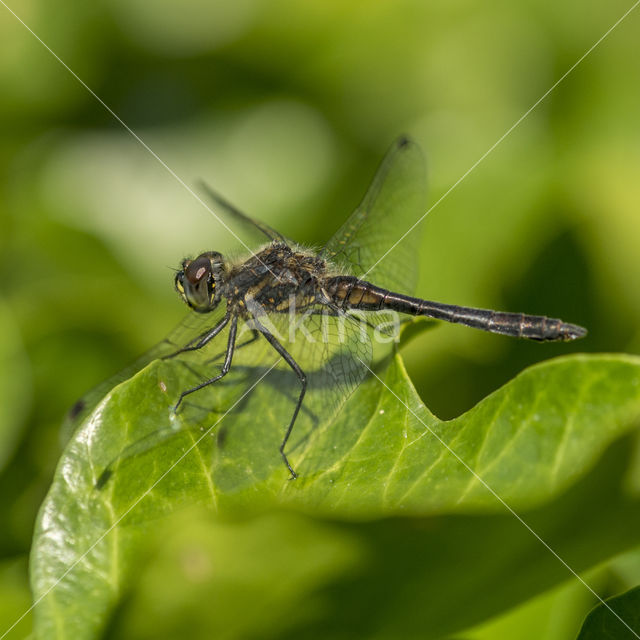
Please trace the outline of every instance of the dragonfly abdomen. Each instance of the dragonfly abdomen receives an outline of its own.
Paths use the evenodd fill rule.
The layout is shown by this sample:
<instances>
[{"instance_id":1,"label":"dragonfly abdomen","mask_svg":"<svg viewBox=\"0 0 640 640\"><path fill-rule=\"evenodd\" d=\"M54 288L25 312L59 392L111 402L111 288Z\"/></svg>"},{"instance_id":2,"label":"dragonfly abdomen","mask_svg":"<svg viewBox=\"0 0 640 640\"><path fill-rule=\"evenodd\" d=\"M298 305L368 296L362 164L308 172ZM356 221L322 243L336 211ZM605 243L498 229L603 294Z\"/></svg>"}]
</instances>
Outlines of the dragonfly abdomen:
<instances>
[{"instance_id":1,"label":"dragonfly abdomen","mask_svg":"<svg viewBox=\"0 0 640 640\"><path fill-rule=\"evenodd\" d=\"M425 316L498 334L541 341L565 341L584 337L588 332L582 327L564 322L560 319L517 313L510 313L452 305L415 298L383 289L365 281L347 276L332 278L327 289L333 296L335 304L344 309L376 310L387 309L415 316Z\"/></svg>"}]
</instances>

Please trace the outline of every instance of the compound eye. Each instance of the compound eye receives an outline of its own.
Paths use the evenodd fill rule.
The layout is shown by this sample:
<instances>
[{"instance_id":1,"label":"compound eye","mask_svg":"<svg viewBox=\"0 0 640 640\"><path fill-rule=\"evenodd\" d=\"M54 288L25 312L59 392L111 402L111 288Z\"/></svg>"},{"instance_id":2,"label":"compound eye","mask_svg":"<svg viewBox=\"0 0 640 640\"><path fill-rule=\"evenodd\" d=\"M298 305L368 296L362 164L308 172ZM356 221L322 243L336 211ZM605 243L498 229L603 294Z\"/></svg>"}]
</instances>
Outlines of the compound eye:
<instances>
[{"instance_id":1,"label":"compound eye","mask_svg":"<svg viewBox=\"0 0 640 640\"><path fill-rule=\"evenodd\" d=\"M208 257L204 256L200 256L188 264L184 267L184 274L190 284L195 285L199 284L204 279L208 277L211 273L211 263Z\"/></svg>"}]
</instances>

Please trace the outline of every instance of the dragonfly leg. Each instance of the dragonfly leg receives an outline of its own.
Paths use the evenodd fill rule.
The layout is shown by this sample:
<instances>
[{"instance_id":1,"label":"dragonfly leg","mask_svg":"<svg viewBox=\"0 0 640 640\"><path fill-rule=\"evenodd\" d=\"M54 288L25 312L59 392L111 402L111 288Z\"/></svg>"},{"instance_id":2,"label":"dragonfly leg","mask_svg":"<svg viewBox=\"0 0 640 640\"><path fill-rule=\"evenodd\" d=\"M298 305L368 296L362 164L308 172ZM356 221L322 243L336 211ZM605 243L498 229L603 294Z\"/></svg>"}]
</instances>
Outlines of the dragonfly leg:
<instances>
[{"instance_id":1,"label":"dragonfly leg","mask_svg":"<svg viewBox=\"0 0 640 640\"><path fill-rule=\"evenodd\" d=\"M229 317L231 317L231 322L228 339L225 359L220 373L212 378L207 380L192 388L182 392L178 400L173 409L175 413L185 397L190 394L218 381L228 373L230 369L234 351L237 326L237 316L235 315L232 317L229 314L209 333L213 333L217 329L220 331L222 327L220 325L224 326L229 321ZM208 342L213 336L208 335L200 341L205 343L198 347L199 348Z\"/></svg>"},{"instance_id":2,"label":"dragonfly leg","mask_svg":"<svg viewBox=\"0 0 640 640\"><path fill-rule=\"evenodd\" d=\"M291 355L269 331L254 318L257 329L292 369L296 375L301 385L301 390L291 419L279 449L282 458L291 475L291 479L296 479L297 475L290 463L284 451L286 445L290 436L303 402L307 386L307 379L306 375Z\"/></svg>"},{"instance_id":3,"label":"dragonfly leg","mask_svg":"<svg viewBox=\"0 0 640 640\"><path fill-rule=\"evenodd\" d=\"M204 346L221 332L228 323L231 317L230 312L227 312L220 322L212 328L199 335L195 339L188 343L183 347L172 353L162 358L163 359L170 359L182 353L201 349Z\"/></svg>"},{"instance_id":4,"label":"dragonfly leg","mask_svg":"<svg viewBox=\"0 0 640 640\"><path fill-rule=\"evenodd\" d=\"M252 337L243 342L235 345L234 352L236 352L240 349L251 344L257 340L261 335L256 329L252 329ZM213 362L225 354L225 352L221 352L211 358L206 362Z\"/></svg>"}]
</instances>

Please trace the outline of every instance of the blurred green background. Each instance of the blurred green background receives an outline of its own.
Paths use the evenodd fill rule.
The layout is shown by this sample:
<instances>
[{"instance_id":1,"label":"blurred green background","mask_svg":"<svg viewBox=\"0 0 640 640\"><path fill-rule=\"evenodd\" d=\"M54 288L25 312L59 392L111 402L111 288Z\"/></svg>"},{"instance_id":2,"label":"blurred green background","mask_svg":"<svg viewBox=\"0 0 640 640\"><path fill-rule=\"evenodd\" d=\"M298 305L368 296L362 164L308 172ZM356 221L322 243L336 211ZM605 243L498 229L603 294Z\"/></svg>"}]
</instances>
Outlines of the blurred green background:
<instances>
[{"instance_id":1,"label":"blurred green background","mask_svg":"<svg viewBox=\"0 0 640 640\"><path fill-rule=\"evenodd\" d=\"M428 156L430 201L435 203L632 5L626 0L585 4L542 0L480 2L237 0L233 3L198 0L99 0L95 2L29 0L10 7L188 186L201 177L241 208L301 242L321 245L357 204L386 149L399 134L408 133L420 143ZM4 7L0 7L0 522L0 629L9 625L28 605L27 559L34 520L60 454L59 426L66 411L83 392L129 362L165 334L185 312L172 287L172 266L203 249L238 250L233 239L190 194ZM589 338L577 345L526 344L453 326L441 326L412 342L404 357L425 404L441 418L455 417L528 365L562 353L582 351L640 351L640 121L640 12L635 10L426 217L421 254L419 296L446 302L546 314L588 326ZM571 583L519 614L557 634L543 637L571 638L592 601ZM514 637L492 628L479 637ZM15 631L28 632L29 618Z\"/></svg>"}]
</instances>

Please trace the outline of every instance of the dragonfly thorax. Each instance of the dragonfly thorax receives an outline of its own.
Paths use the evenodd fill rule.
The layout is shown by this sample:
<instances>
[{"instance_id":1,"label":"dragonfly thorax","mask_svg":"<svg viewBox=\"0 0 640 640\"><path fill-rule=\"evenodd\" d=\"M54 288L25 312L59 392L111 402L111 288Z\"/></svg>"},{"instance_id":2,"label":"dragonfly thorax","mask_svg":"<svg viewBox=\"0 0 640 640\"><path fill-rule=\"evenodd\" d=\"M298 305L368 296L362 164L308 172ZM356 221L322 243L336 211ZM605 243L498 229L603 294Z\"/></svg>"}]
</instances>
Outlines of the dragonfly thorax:
<instances>
[{"instance_id":1,"label":"dragonfly thorax","mask_svg":"<svg viewBox=\"0 0 640 640\"><path fill-rule=\"evenodd\" d=\"M182 269L175 274L175 286L185 303L196 312L205 313L212 311L220 302L225 275L225 264L223 256L219 253L211 251L203 253L194 259L185 259L182 263Z\"/></svg>"}]
</instances>

